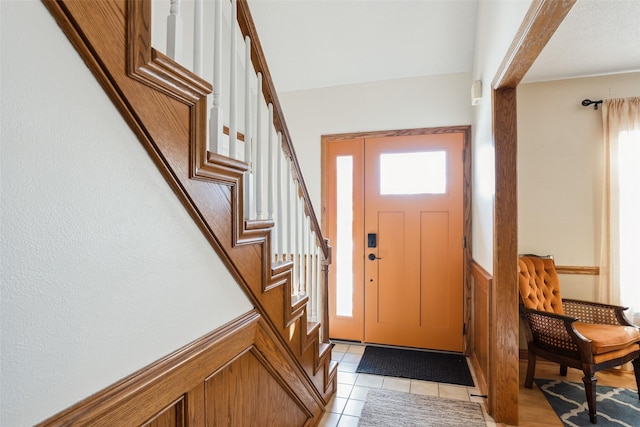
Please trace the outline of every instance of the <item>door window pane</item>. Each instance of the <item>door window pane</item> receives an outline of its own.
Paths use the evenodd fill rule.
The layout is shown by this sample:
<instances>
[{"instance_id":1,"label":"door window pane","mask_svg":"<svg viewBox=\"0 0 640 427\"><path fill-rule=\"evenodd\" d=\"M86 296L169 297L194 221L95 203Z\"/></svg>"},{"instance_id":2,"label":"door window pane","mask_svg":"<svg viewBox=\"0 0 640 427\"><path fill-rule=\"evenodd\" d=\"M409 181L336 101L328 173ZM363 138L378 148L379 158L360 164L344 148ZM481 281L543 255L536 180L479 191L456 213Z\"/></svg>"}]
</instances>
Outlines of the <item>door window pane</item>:
<instances>
[{"instance_id":1,"label":"door window pane","mask_svg":"<svg viewBox=\"0 0 640 427\"><path fill-rule=\"evenodd\" d=\"M353 156L337 156L336 161L336 204L337 208L336 217L337 233L335 246L336 254L335 258L336 278L336 315L352 317L353 308L353 195Z\"/></svg>"},{"instance_id":2,"label":"door window pane","mask_svg":"<svg viewBox=\"0 0 640 427\"><path fill-rule=\"evenodd\" d=\"M447 160L446 151L427 151L425 152L395 153L384 153L380 155L380 194L385 195L437 194L445 194L447 185L446 179L447 175L446 166Z\"/></svg>"}]
</instances>

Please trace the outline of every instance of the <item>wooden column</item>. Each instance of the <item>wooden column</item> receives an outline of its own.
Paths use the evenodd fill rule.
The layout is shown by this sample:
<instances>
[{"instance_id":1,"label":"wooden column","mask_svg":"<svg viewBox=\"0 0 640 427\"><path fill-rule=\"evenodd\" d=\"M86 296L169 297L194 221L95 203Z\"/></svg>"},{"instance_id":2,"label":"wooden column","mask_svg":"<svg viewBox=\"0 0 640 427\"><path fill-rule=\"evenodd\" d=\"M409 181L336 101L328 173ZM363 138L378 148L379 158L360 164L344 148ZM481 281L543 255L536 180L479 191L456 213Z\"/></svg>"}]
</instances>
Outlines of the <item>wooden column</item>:
<instances>
[{"instance_id":1,"label":"wooden column","mask_svg":"<svg viewBox=\"0 0 640 427\"><path fill-rule=\"evenodd\" d=\"M518 425L518 371L519 365L518 344L519 326L517 284L517 115L516 88L546 44L577 0L533 0L529 9L492 83L493 93L492 99L493 135L495 154L494 250L493 257L493 287L490 292L489 335L489 412L496 422Z\"/></svg>"},{"instance_id":2,"label":"wooden column","mask_svg":"<svg viewBox=\"0 0 640 427\"><path fill-rule=\"evenodd\" d=\"M496 182L494 209L494 259L493 266L494 286L490 302L490 310L489 353L491 362L489 388L489 401L490 413L501 422L513 425L518 425L519 361L517 274L517 179L506 179L506 177L517 177L517 133L516 88L507 88L494 91L493 98L493 111L498 113L494 118L494 131Z\"/></svg>"}]
</instances>

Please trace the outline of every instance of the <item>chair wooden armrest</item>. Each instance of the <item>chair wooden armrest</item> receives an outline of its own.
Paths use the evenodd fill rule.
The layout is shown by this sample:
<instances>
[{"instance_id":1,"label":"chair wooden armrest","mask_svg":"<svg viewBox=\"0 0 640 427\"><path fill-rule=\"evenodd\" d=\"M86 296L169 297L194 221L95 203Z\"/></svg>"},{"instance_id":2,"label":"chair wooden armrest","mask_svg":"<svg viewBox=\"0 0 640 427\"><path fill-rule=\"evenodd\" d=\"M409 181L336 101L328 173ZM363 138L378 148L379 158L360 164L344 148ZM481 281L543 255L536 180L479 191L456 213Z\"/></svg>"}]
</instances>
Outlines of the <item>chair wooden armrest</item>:
<instances>
[{"instance_id":1,"label":"chair wooden armrest","mask_svg":"<svg viewBox=\"0 0 640 427\"><path fill-rule=\"evenodd\" d=\"M565 314L576 317L580 321L585 323L636 326L625 316L624 312L629 307L594 302L571 299L562 299Z\"/></svg>"}]
</instances>

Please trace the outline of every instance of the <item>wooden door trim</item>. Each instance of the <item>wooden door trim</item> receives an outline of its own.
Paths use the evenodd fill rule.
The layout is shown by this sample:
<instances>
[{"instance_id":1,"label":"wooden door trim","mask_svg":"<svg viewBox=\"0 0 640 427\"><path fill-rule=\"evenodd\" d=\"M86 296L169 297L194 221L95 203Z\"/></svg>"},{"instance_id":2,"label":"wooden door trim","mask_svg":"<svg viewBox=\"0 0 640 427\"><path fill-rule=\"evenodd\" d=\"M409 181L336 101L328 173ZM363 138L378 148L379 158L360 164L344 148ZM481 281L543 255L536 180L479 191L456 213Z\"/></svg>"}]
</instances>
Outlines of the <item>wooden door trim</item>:
<instances>
[{"instance_id":1,"label":"wooden door trim","mask_svg":"<svg viewBox=\"0 0 640 427\"><path fill-rule=\"evenodd\" d=\"M490 342L489 391L488 400L489 412L497 422L518 425L519 344L518 337L518 299L516 286L517 280L517 111L516 88L555 31L564 19L576 0L534 0L531 5L492 83L492 98L493 136L495 155L495 186L493 260L493 287L490 297Z\"/></svg>"},{"instance_id":2,"label":"wooden door trim","mask_svg":"<svg viewBox=\"0 0 640 427\"><path fill-rule=\"evenodd\" d=\"M469 326L471 309L467 305L471 287L469 264L472 258L471 254L472 242L472 213L471 206L472 186L471 125L466 125L456 126L372 131L351 133L329 134L321 136L321 224L323 233L326 233L327 227L326 215L327 211L327 178L326 174L327 146L329 141L346 140L387 137L453 133L462 133L464 141L463 146L464 153L463 190L463 233L466 238L466 245L463 252L463 269L464 292L463 301L464 324ZM468 354L470 341L467 333L464 338L465 354Z\"/></svg>"}]
</instances>

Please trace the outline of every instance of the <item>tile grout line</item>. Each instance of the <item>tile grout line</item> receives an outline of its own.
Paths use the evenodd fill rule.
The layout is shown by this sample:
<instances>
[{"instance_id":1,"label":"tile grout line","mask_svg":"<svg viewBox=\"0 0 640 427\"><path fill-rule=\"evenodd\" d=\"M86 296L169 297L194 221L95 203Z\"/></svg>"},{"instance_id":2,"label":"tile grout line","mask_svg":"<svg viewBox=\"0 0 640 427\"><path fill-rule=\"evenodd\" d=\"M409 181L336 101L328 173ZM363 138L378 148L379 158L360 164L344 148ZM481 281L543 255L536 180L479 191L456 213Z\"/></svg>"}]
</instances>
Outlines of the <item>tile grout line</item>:
<instances>
[{"instance_id":1,"label":"tile grout line","mask_svg":"<svg viewBox=\"0 0 640 427\"><path fill-rule=\"evenodd\" d=\"M345 397L340 397L336 394L327 407L334 404L335 399L344 399L344 406L341 406L340 413L330 412L326 412L323 418L332 416L328 414L335 414L339 416L335 424L330 425L334 427L342 427L346 425L341 422L345 416L350 418L344 418L344 421L351 423L352 421L358 423L365 400L356 399L351 397L356 387L375 389L384 389L385 379L397 379L392 377L368 374L359 374L355 372L343 371L338 369L338 388L341 385L350 387L349 394ZM354 370L356 369L364 351L365 345L353 345L335 344L338 349L333 351L337 354L342 354L335 360L340 363L346 355L350 355L349 360L349 366L355 365ZM477 391L476 387L450 385L453 391L457 387L464 388L466 395L466 399L457 399L477 403L481 405L483 414L487 426L496 426L492 420L488 419L484 402L473 402L470 389ZM357 416L350 414L344 412L350 400L357 402L356 406L361 406ZM433 382L424 382L434 384L437 390L436 397L456 399L453 395L442 396L441 386L447 386L448 384ZM381 381L379 381L379 387L374 386L360 385L357 384L358 380L361 375L368 375L366 382L370 384L378 384L378 380L374 380L373 377L381 377ZM345 374L354 374L353 383L341 383L339 378ZM409 380L409 391L398 390L391 388L386 390L404 392L414 394L423 394L421 393L412 393L411 389L412 381L418 380L404 379L400 380ZM469 368L472 376L475 384L475 379L474 372ZM359 349L355 352L348 351L353 347ZM327 424L320 424L319 427L330 426ZM434 394L425 394L432 396Z\"/></svg>"}]
</instances>

